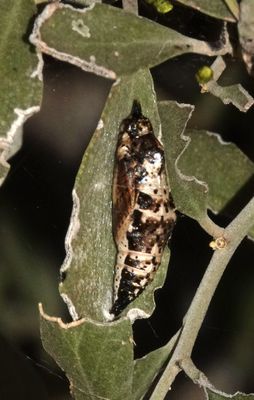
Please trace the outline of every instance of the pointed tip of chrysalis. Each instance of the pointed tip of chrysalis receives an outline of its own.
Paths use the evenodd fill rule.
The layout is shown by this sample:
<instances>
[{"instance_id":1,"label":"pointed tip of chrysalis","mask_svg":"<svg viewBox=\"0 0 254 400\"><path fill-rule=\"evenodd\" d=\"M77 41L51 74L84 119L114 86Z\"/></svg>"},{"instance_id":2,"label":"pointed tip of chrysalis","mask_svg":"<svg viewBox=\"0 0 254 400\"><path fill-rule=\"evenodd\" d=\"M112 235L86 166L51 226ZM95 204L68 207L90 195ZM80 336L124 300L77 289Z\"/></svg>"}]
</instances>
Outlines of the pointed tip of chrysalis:
<instances>
[{"instance_id":1,"label":"pointed tip of chrysalis","mask_svg":"<svg viewBox=\"0 0 254 400\"><path fill-rule=\"evenodd\" d=\"M123 304L121 304L121 300L120 302L118 298L114 303L112 307L111 306L110 314L115 316L113 317L116 318L120 315L123 310L129 303L129 301L127 301Z\"/></svg>"},{"instance_id":2,"label":"pointed tip of chrysalis","mask_svg":"<svg viewBox=\"0 0 254 400\"><path fill-rule=\"evenodd\" d=\"M142 111L140 102L136 100L133 101L132 109L131 113L132 117L137 118L141 117L142 115Z\"/></svg>"}]
</instances>

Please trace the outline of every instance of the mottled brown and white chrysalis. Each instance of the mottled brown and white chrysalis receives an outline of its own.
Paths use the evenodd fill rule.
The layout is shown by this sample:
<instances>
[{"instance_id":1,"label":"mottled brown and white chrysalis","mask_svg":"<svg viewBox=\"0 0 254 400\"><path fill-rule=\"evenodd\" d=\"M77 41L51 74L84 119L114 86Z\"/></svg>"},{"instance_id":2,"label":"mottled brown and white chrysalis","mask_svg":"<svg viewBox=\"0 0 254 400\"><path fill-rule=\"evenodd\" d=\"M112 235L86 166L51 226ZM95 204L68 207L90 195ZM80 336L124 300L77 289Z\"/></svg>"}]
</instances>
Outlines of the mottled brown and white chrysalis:
<instances>
[{"instance_id":1,"label":"mottled brown and white chrysalis","mask_svg":"<svg viewBox=\"0 0 254 400\"><path fill-rule=\"evenodd\" d=\"M118 253L116 262L114 284L114 301L110 313L116 316L120 314L126 306L136 298L154 278L155 273L160 265L163 250L168 241L176 220L175 209L168 185L165 167L164 152L162 145L155 136L150 120L142 115L141 107L138 102L134 101L131 113L121 124L116 152L116 159L113 186L113 231Z\"/></svg>"}]
</instances>

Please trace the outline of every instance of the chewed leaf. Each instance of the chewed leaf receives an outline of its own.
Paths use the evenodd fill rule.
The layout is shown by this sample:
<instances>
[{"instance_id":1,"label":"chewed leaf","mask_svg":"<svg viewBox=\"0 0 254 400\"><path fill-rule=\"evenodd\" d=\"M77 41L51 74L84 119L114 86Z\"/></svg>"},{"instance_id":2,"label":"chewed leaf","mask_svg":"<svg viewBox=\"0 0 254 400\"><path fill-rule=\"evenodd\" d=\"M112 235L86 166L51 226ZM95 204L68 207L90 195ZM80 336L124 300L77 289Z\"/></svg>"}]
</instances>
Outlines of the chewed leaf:
<instances>
[{"instance_id":1,"label":"chewed leaf","mask_svg":"<svg viewBox=\"0 0 254 400\"><path fill-rule=\"evenodd\" d=\"M155 378L169 357L171 352L172 351L179 336L180 331L174 335L166 345L162 347L151 352L142 358L134 360L133 388L133 400L139 400L143 397L150 387Z\"/></svg>"},{"instance_id":2,"label":"chewed leaf","mask_svg":"<svg viewBox=\"0 0 254 400\"><path fill-rule=\"evenodd\" d=\"M216 82L212 81L207 84L207 90L212 94L217 97L221 99L224 104L229 104L231 103L241 111L246 113L250 107L254 104L254 100L250 94L239 84L231 85L232 86L223 87L219 85Z\"/></svg>"},{"instance_id":3,"label":"chewed leaf","mask_svg":"<svg viewBox=\"0 0 254 400\"><path fill-rule=\"evenodd\" d=\"M222 211L227 205L251 179L253 177L254 167L253 163L233 144L224 142L216 135L205 131L191 130L184 131L187 122L191 112L191 106L181 106L174 102L163 102L159 104L159 111L162 123L162 135L165 148L166 159L170 173L170 183L175 203L179 211L195 219L202 225L206 225L207 217L207 207L216 212ZM254 233L250 231L250 237Z\"/></svg>"},{"instance_id":4,"label":"chewed leaf","mask_svg":"<svg viewBox=\"0 0 254 400\"><path fill-rule=\"evenodd\" d=\"M20 148L22 141L23 125L27 118L39 110L39 105L41 100L42 86L35 73L38 59L35 53L31 51L27 35L28 28L31 19L36 12L36 8L33 0L19 0L21 1L10 0L1 4L0 45L0 105L0 154L0 183L8 171L8 165L7 160Z\"/></svg>"},{"instance_id":5,"label":"chewed leaf","mask_svg":"<svg viewBox=\"0 0 254 400\"><path fill-rule=\"evenodd\" d=\"M223 142L219 135L210 132L198 130L187 130L186 133L191 138L191 142L182 157L179 163L181 170L185 171L190 170L198 179L206 182L208 186L207 207L217 213L225 209L230 202L244 189L253 178L254 174L254 165L234 144ZM250 236L254 238L254 232L250 231Z\"/></svg>"},{"instance_id":6,"label":"chewed leaf","mask_svg":"<svg viewBox=\"0 0 254 400\"><path fill-rule=\"evenodd\" d=\"M112 225L112 183L115 152L119 129L122 120L128 116L132 107L133 100L138 99L142 106L143 114L151 120L156 135L160 130L159 119L150 71L141 71L135 74L121 78L112 88L97 129L86 151L76 180L74 192L74 207L69 232L66 239L67 255L66 260L62 268L62 272L66 277L60 288L63 298L67 303L74 319L81 317L87 317L96 321L106 321L112 304L114 268L116 257L116 248L113 240ZM164 258L155 279L137 299L130 304L126 311L133 308L138 308L142 310L143 315L149 316L154 308L153 293L156 288L162 286L166 273L169 255L165 251Z\"/></svg>"},{"instance_id":7,"label":"chewed leaf","mask_svg":"<svg viewBox=\"0 0 254 400\"><path fill-rule=\"evenodd\" d=\"M192 0L190 3L190 0L177 0L178 2L190 7L191 7L203 13L211 16L217 18L222 19L226 21L235 22L235 19L232 13L223 0L212 0L214 1L206 0Z\"/></svg>"},{"instance_id":8,"label":"chewed leaf","mask_svg":"<svg viewBox=\"0 0 254 400\"><path fill-rule=\"evenodd\" d=\"M211 69L213 72L213 79L211 79L205 83L201 82L202 92L209 92L215 96L221 99L224 104L229 104L231 103L241 111L246 113L250 107L254 104L254 100L252 96L239 84L232 85L223 87L218 84L217 81L220 76L226 67L226 65L222 58L223 57L218 57L212 65Z\"/></svg>"},{"instance_id":9,"label":"chewed leaf","mask_svg":"<svg viewBox=\"0 0 254 400\"><path fill-rule=\"evenodd\" d=\"M205 388L206 398L208 400L223 400L227 399L240 400L254 400L254 394L246 394L238 392L233 395L227 394L220 391L218 391L215 389L213 390Z\"/></svg>"},{"instance_id":10,"label":"chewed leaf","mask_svg":"<svg viewBox=\"0 0 254 400\"><path fill-rule=\"evenodd\" d=\"M45 349L65 372L70 382L71 392L76 400L93 400L100 399L123 400L121 399L131 400L132 381L133 371L133 353L132 330L130 321L126 319L114 323L102 324L97 324L87 320L81 320L68 324L64 324L60 318L50 317L44 314L41 308L41 336Z\"/></svg>"},{"instance_id":11,"label":"chewed leaf","mask_svg":"<svg viewBox=\"0 0 254 400\"><path fill-rule=\"evenodd\" d=\"M218 213L225 208L229 202L249 180L253 176L254 170L254 165L234 144L223 142L218 135L202 130L186 130L191 139L190 144L180 161L180 168L184 171L190 168L197 178L206 182L209 188L207 202L208 207Z\"/></svg>"},{"instance_id":12,"label":"chewed leaf","mask_svg":"<svg viewBox=\"0 0 254 400\"><path fill-rule=\"evenodd\" d=\"M179 164L190 141L190 139L184 133L188 121L193 111L193 107L189 105L179 105L178 103L171 101L159 103L159 112L162 124L162 136L165 149L166 160L170 178L170 184L172 191L175 204L178 210L187 215L197 220L206 218L206 208L208 187L205 183L195 177L190 169L181 170Z\"/></svg>"},{"instance_id":13,"label":"chewed leaf","mask_svg":"<svg viewBox=\"0 0 254 400\"><path fill-rule=\"evenodd\" d=\"M219 47L217 42L215 47L203 41L190 38L150 20L142 18L118 8L103 4L96 4L84 9L77 9L55 2L47 6L38 19L31 40L41 51L59 59L72 63L88 71L113 79L117 76L133 72L139 69L156 65L168 59L184 53L192 52L209 55L225 54L231 51L231 47L228 41L222 42ZM65 40L61 40L63 30L65 34Z\"/></svg>"}]
</instances>

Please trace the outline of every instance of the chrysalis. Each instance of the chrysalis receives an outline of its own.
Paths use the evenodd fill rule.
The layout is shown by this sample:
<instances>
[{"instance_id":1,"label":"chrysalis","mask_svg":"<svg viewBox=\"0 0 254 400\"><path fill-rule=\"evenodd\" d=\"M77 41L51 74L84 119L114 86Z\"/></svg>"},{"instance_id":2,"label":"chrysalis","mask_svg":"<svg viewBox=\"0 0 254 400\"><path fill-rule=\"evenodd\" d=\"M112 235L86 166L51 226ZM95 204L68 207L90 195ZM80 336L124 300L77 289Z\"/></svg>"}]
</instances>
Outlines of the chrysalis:
<instances>
[{"instance_id":1,"label":"chrysalis","mask_svg":"<svg viewBox=\"0 0 254 400\"><path fill-rule=\"evenodd\" d=\"M141 107L138 102L134 101L131 113L121 124L116 152L116 159L113 186L113 230L118 253L115 270L114 287L114 302L110 312L116 316L120 314L126 306L136 298L154 278L156 272L160 264L163 250L168 241L176 220L175 209L168 185L165 168L164 151L162 145L155 136L150 120L142 115Z\"/></svg>"}]
</instances>

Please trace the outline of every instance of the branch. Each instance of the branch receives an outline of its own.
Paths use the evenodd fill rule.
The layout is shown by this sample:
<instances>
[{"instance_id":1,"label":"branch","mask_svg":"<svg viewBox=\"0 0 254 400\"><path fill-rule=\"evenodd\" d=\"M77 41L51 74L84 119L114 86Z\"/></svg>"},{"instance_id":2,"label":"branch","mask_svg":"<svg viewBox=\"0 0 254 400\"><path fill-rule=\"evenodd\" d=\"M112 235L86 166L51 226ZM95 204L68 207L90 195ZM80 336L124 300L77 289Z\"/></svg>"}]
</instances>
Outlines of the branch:
<instances>
[{"instance_id":1,"label":"branch","mask_svg":"<svg viewBox=\"0 0 254 400\"><path fill-rule=\"evenodd\" d=\"M198 288L184 320L181 335L172 357L158 383L150 399L151 400L162 400L166 395L177 374L183 369L181 366L185 360L190 359L192 351L194 345L199 331L208 309L210 303L219 282L225 270L227 265L238 246L253 225L254 217L254 197L250 201L233 221L225 228L223 238L225 244L224 248L216 250L213 255L201 282Z\"/></svg>"}]
</instances>

